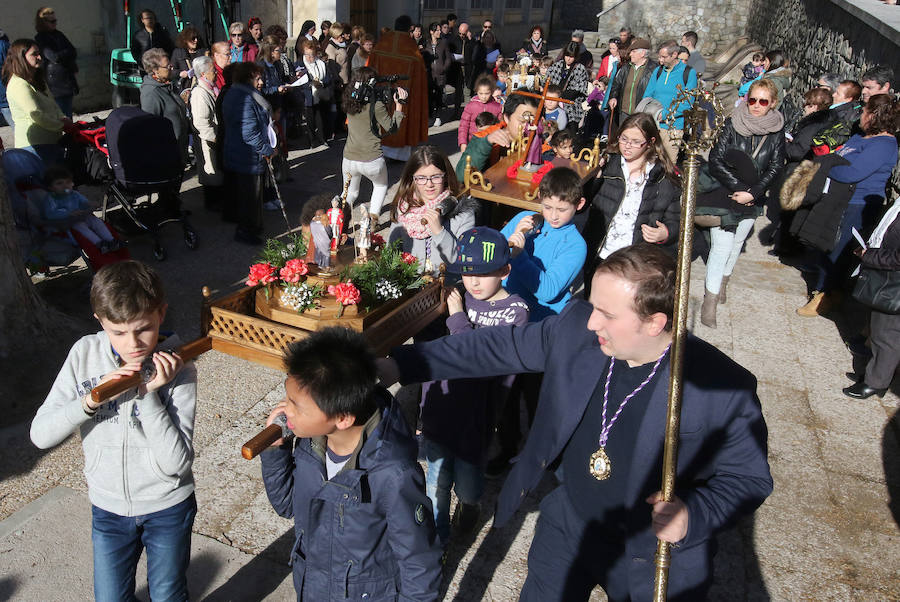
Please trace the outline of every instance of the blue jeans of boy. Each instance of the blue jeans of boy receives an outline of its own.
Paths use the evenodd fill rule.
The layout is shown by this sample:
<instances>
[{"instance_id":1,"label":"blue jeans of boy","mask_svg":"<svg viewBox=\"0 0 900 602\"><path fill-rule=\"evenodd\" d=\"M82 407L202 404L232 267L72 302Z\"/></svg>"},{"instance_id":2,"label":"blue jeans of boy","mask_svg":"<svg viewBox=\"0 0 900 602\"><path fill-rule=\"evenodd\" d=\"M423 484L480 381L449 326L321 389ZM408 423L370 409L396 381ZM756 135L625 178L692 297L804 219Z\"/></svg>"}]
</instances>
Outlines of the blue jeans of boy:
<instances>
[{"instance_id":1,"label":"blue jeans of boy","mask_svg":"<svg viewBox=\"0 0 900 602\"><path fill-rule=\"evenodd\" d=\"M473 505L478 503L482 495L484 487L483 467L466 462L455 456L445 447L431 440L425 438L425 452L427 465L426 484L426 493L432 503L436 529L442 545L447 545L450 533L450 497L451 487L454 488L459 502Z\"/></svg>"},{"instance_id":2,"label":"blue jeans of boy","mask_svg":"<svg viewBox=\"0 0 900 602\"><path fill-rule=\"evenodd\" d=\"M143 516L125 517L92 506L92 528L95 600L99 602L135 600L136 568L143 549L147 549L147 568L149 595L152 600L185 601L189 599L186 576L190 558L191 531L197 508L195 497L193 493L189 498L169 508Z\"/></svg>"}]
</instances>

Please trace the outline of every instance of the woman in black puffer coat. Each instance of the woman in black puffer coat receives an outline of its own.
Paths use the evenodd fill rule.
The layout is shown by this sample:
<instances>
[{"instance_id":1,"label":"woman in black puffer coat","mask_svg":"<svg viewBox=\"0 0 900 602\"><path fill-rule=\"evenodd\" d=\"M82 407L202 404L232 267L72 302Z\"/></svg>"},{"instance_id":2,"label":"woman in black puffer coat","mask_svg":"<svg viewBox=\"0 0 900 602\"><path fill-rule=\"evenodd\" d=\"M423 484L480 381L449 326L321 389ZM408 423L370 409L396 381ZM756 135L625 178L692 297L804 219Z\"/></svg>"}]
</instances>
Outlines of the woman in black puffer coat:
<instances>
[{"instance_id":1,"label":"woman in black puffer coat","mask_svg":"<svg viewBox=\"0 0 900 602\"><path fill-rule=\"evenodd\" d=\"M585 286L589 288L594 268L611 253L623 247L644 242L660 245L674 253L679 234L681 185L674 166L662 146L658 129L652 117L645 113L636 113L625 120L616 138L609 147L610 152L599 178L600 187L592 202L585 234L588 250L585 266Z\"/></svg>"},{"instance_id":2,"label":"woman in black puffer coat","mask_svg":"<svg viewBox=\"0 0 900 602\"><path fill-rule=\"evenodd\" d=\"M802 161L813 158L813 138L829 123L830 115L829 108L834 100L832 94L827 88L813 88L804 94L803 116L786 136L785 152L787 161L782 177L774 190L780 190L784 181ZM773 253L777 255L788 254L795 250L799 250L799 245L790 235L790 227L794 215L794 211L782 211L779 194L772 193L767 202L767 215L773 226L773 240L775 247Z\"/></svg>"},{"instance_id":3,"label":"woman in black puffer coat","mask_svg":"<svg viewBox=\"0 0 900 602\"><path fill-rule=\"evenodd\" d=\"M700 195L697 201L698 214L706 213L719 216L722 223L709 229L711 246L707 263L705 295L701 309L701 324L716 328L716 305L725 300L725 287L757 216L761 215L767 192L783 170L785 153L784 119L782 114L774 108L778 97L778 89L771 81L764 78L754 82L747 95L747 100L739 105L732 116L726 122L722 133L710 153L708 164L710 174L720 186Z\"/></svg>"},{"instance_id":4,"label":"woman in black puffer coat","mask_svg":"<svg viewBox=\"0 0 900 602\"><path fill-rule=\"evenodd\" d=\"M40 7L37 12L35 20L36 35L35 39L41 51L46 67L46 78L50 94L65 115L71 120L73 113L73 98L79 91L76 75L79 70L76 63L77 53L75 48L64 34L57 29L57 18L53 8L47 7Z\"/></svg>"}]
</instances>

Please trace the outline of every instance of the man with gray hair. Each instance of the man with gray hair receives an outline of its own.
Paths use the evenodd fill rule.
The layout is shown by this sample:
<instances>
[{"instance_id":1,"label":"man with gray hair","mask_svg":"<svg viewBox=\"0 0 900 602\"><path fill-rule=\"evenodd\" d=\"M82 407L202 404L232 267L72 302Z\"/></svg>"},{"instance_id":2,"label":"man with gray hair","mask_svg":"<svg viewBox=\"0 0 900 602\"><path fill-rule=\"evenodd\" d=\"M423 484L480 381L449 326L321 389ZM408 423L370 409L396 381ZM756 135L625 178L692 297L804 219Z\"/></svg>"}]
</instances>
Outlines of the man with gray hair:
<instances>
[{"instance_id":1,"label":"man with gray hair","mask_svg":"<svg viewBox=\"0 0 900 602\"><path fill-rule=\"evenodd\" d=\"M592 71L593 63L593 55L586 47L584 43L585 32L580 29L575 29L571 35L571 41L579 43L579 55L575 61L585 66L589 73ZM559 53L556 58L557 61L562 60L565 48L565 44Z\"/></svg>"},{"instance_id":2,"label":"man with gray hair","mask_svg":"<svg viewBox=\"0 0 900 602\"><path fill-rule=\"evenodd\" d=\"M643 97L651 76L658 64L649 57L650 45L649 40L642 38L636 38L629 47L620 47L621 63L609 88L609 101L608 105L611 111L619 108L617 124L620 124L635 111L637 105ZM628 61L624 60L624 56L628 56Z\"/></svg>"}]
</instances>

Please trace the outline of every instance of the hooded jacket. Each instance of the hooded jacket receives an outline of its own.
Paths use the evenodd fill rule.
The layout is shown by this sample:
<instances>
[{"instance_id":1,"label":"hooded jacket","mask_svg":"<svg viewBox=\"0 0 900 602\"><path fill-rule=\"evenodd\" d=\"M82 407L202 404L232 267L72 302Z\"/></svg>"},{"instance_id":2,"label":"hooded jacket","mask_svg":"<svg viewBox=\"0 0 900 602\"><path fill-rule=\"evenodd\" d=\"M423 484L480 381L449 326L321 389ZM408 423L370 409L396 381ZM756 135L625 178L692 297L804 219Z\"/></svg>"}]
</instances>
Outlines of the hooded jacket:
<instances>
[{"instance_id":1,"label":"hooded jacket","mask_svg":"<svg viewBox=\"0 0 900 602\"><path fill-rule=\"evenodd\" d=\"M47 449L60 443L77 430L82 440L89 497L93 505L121 516L141 516L169 508L188 498L195 491L191 467L193 459L192 441L196 401L196 370L191 362L186 364L173 380L157 391L138 397L134 388L101 406L92 417L82 410L81 398L100 382L101 377L119 368L118 360L104 331L81 338L71 349L47 397L32 422L30 436L36 447ZM179 345L177 337L171 336L157 348L171 349Z\"/></svg>"},{"instance_id":2,"label":"hooded jacket","mask_svg":"<svg viewBox=\"0 0 900 602\"><path fill-rule=\"evenodd\" d=\"M239 173L250 174L261 174L264 170L264 158L273 154L274 150L269 142L268 129L270 118L265 108L256 98L262 99L258 92L243 84L236 84L229 88L222 103L222 119L219 126L224 129L223 154L223 164L226 169Z\"/></svg>"},{"instance_id":3,"label":"hooded jacket","mask_svg":"<svg viewBox=\"0 0 900 602\"><path fill-rule=\"evenodd\" d=\"M340 472L328 481L325 460L326 442L324 437L297 440L292 451L289 444L261 453L262 475L269 501L280 516L294 519L296 540L291 553L294 583L298 600L317 602L350 599L419 601L437 600L441 574L441 550L435 535L431 504L424 491L424 476L416 460L417 447L399 407L384 388L377 391L379 410L366 423L359 446Z\"/></svg>"}]
</instances>

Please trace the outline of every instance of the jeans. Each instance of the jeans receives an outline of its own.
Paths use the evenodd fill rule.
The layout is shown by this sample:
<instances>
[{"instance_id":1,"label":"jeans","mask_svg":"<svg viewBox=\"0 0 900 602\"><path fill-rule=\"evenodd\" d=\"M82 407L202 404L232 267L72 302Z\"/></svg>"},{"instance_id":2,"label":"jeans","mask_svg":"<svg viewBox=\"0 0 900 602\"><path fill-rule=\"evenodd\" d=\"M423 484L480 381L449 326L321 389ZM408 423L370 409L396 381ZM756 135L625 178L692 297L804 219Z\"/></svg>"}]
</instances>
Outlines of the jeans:
<instances>
[{"instance_id":1,"label":"jeans","mask_svg":"<svg viewBox=\"0 0 900 602\"><path fill-rule=\"evenodd\" d=\"M828 292L841 286L850 273L851 266L859 262L852 254L852 250L856 248L858 244L852 234L852 229L856 228L865 240L877 224L882 210L882 198L878 202L862 203L852 203L847 206L840 227L837 244L829 254L822 251L816 251L817 259L816 263L817 275L816 285L813 290L821 292Z\"/></svg>"},{"instance_id":2,"label":"jeans","mask_svg":"<svg viewBox=\"0 0 900 602\"><path fill-rule=\"evenodd\" d=\"M345 183L348 175L352 176L346 199L350 207L354 207L358 196L361 182L361 175L367 178L374 184L368 212L376 215L380 214L381 210L388 188L388 174L386 164L383 156L371 161L356 161L343 158L342 163L342 176Z\"/></svg>"},{"instance_id":3,"label":"jeans","mask_svg":"<svg viewBox=\"0 0 900 602\"><path fill-rule=\"evenodd\" d=\"M136 567L143 548L147 549L147 573L150 599L155 600L189 600L186 573L190 559L191 531L197 509L195 495L191 494L187 499L169 508L143 516L125 517L92 506L92 530L95 598L97 602L135 600Z\"/></svg>"},{"instance_id":4,"label":"jeans","mask_svg":"<svg viewBox=\"0 0 900 602\"><path fill-rule=\"evenodd\" d=\"M464 461L450 453L448 449L436 442L425 438L425 452L427 464L426 485L426 493L432 503L437 533L443 546L448 541L450 532L450 489L454 487L459 503L474 505L478 503L484 490L483 468Z\"/></svg>"},{"instance_id":5,"label":"jeans","mask_svg":"<svg viewBox=\"0 0 900 602\"><path fill-rule=\"evenodd\" d=\"M744 243L751 230L755 219L742 219L738 224L734 232L727 231L718 226L710 228L711 240L711 245L707 265L705 282L706 288L709 292L715 294L719 293L723 276L731 275Z\"/></svg>"},{"instance_id":6,"label":"jeans","mask_svg":"<svg viewBox=\"0 0 900 602\"><path fill-rule=\"evenodd\" d=\"M65 116L71 120L73 115L73 95L68 95L64 96L60 96L54 97L56 103Z\"/></svg>"}]
</instances>

